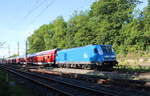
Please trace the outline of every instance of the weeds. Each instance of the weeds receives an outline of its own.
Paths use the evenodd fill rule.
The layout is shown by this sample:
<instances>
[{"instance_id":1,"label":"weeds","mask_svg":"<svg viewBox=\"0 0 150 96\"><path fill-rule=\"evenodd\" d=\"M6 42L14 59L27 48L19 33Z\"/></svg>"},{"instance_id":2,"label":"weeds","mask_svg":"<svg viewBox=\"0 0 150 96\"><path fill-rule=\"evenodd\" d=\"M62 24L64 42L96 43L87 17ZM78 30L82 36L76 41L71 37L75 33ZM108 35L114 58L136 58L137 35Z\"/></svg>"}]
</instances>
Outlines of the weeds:
<instances>
[{"instance_id":1,"label":"weeds","mask_svg":"<svg viewBox=\"0 0 150 96\"><path fill-rule=\"evenodd\" d=\"M132 73L141 73L150 72L150 67L140 66L135 66L123 65L119 65L114 68L118 70L118 71Z\"/></svg>"},{"instance_id":2,"label":"weeds","mask_svg":"<svg viewBox=\"0 0 150 96\"><path fill-rule=\"evenodd\" d=\"M7 83L7 79L5 71L1 71L0 69L0 96L35 96L32 94L31 93L29 90L25 90L27 89L22 86L17 84L16 84L13 86L12 86L8 83L12 82L16 82L10 78L9 77L9 81Z\"/></svg>"}]
</instances>

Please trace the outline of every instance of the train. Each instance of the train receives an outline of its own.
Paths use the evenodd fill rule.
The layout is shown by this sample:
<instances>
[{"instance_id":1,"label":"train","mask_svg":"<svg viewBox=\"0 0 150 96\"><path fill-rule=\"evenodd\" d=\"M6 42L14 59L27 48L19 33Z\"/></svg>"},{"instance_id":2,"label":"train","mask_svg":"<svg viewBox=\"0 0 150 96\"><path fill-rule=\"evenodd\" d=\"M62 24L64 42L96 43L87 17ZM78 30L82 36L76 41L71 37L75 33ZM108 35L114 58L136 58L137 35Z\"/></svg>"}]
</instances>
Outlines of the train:
<instances>
[{"instance_id":1,"label":"train","mask_svg":"<svg viewBox=\"0 0 150 96\"><path fill-rule=\"evenodd\" d=\"M107 68L112 68L112 67L117 65L118 63L116 59L116 54L112 47L112 45L96 45L90 44L92 45L88 45L79 47L64 49L56 49L39 52L36 53L19 56L13 57L14 58L9 58L0 61L1 63L12 64L30 65L47 66L58 67L73 68L90 69L95 69L100 68L98 69Z\"/></svg>"}]
</instances>

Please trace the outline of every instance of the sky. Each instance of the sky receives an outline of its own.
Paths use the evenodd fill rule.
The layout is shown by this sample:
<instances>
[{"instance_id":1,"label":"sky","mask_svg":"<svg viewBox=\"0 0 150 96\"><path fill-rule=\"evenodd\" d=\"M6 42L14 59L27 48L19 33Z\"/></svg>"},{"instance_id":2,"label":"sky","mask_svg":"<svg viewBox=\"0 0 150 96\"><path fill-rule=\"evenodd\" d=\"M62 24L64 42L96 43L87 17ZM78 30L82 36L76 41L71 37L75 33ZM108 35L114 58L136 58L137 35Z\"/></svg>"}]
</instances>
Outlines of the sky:
<instances>
[{"instance_id":1,"label":"sky","mask_svg":"<svg viewBox=\"0 0 150 96\"><path fill-rule=\"evenodd\" d=\"M89 10L91 5L95 0L0 0L0 42L5 42L3 48L0 48L0 58L4 56L6 57L9 56L8 51L8 45L10 48L10 55L16 54L17 52L17 43L19 42L19 49L20 54L24 54L25 52L25 42L27 39L27 37L31 35L34 31L34 30L38 29L41 25L50 23L51 22L57 17L59 16L63 16L66 21L70 18L74 11ZM147 4L147 0L141 0L144 2L138 6L139 7L137 8L142 10Z\"/></svg>"}]
</instances>

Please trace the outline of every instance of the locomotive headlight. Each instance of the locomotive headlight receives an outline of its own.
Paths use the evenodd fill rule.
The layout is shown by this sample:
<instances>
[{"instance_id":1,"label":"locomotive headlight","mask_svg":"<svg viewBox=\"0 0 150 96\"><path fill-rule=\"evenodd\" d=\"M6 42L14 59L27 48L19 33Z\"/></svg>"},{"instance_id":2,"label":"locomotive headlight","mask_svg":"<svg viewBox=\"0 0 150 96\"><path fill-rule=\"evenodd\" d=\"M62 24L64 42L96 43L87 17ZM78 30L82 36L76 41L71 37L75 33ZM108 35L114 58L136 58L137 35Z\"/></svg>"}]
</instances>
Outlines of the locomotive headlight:
<instances>
[{"instance_id":1,"label":"locomotive headlight","mask_svg":"<svg viewBox=\"0 0 150 96\"><path fill-rule=\"evenodd\" d=\"M107 58L110 58L112 56L107 55L103 57Z\"/></svg>"},{"instance_id":2,"label":"locomotive headlight","mask_svg":"<svg viewBox=\"0 0 150 96\"><path fill-rule=\"evenodd\" d=\"M104 56L104 58L116 58L116 56L114 55L108 55Z\"/></svg>"},{"instance_id":3,"label":"locomotive headlight","mask_svg":"<svg viewBox=\"0 0 150 96\"><path fill-rule=\"evenodd\" d=\"M112 58L116 58L116 56L115 55L111 55Z\"/></svg>"}]
</instances>

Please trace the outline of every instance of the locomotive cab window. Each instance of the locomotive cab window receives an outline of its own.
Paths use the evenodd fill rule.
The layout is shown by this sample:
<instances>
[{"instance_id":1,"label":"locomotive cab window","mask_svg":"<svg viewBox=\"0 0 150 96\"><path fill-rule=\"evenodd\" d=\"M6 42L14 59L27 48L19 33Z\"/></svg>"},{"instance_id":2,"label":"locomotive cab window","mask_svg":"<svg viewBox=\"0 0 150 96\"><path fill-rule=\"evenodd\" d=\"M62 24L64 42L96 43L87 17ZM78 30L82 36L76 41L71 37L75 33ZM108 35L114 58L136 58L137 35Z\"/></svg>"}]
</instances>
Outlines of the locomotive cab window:
<instances>
[{"instance_id":1,"label":"locomotive cab window","mask_svg":"<svg viewBox=\"0 0 150 96\"><path fill-rule=\"evenodd\" d=\"M102 49L105 54L109 54L113 53L113 50L111 46L102 46Z\"/></svg>"}]
</instances>

